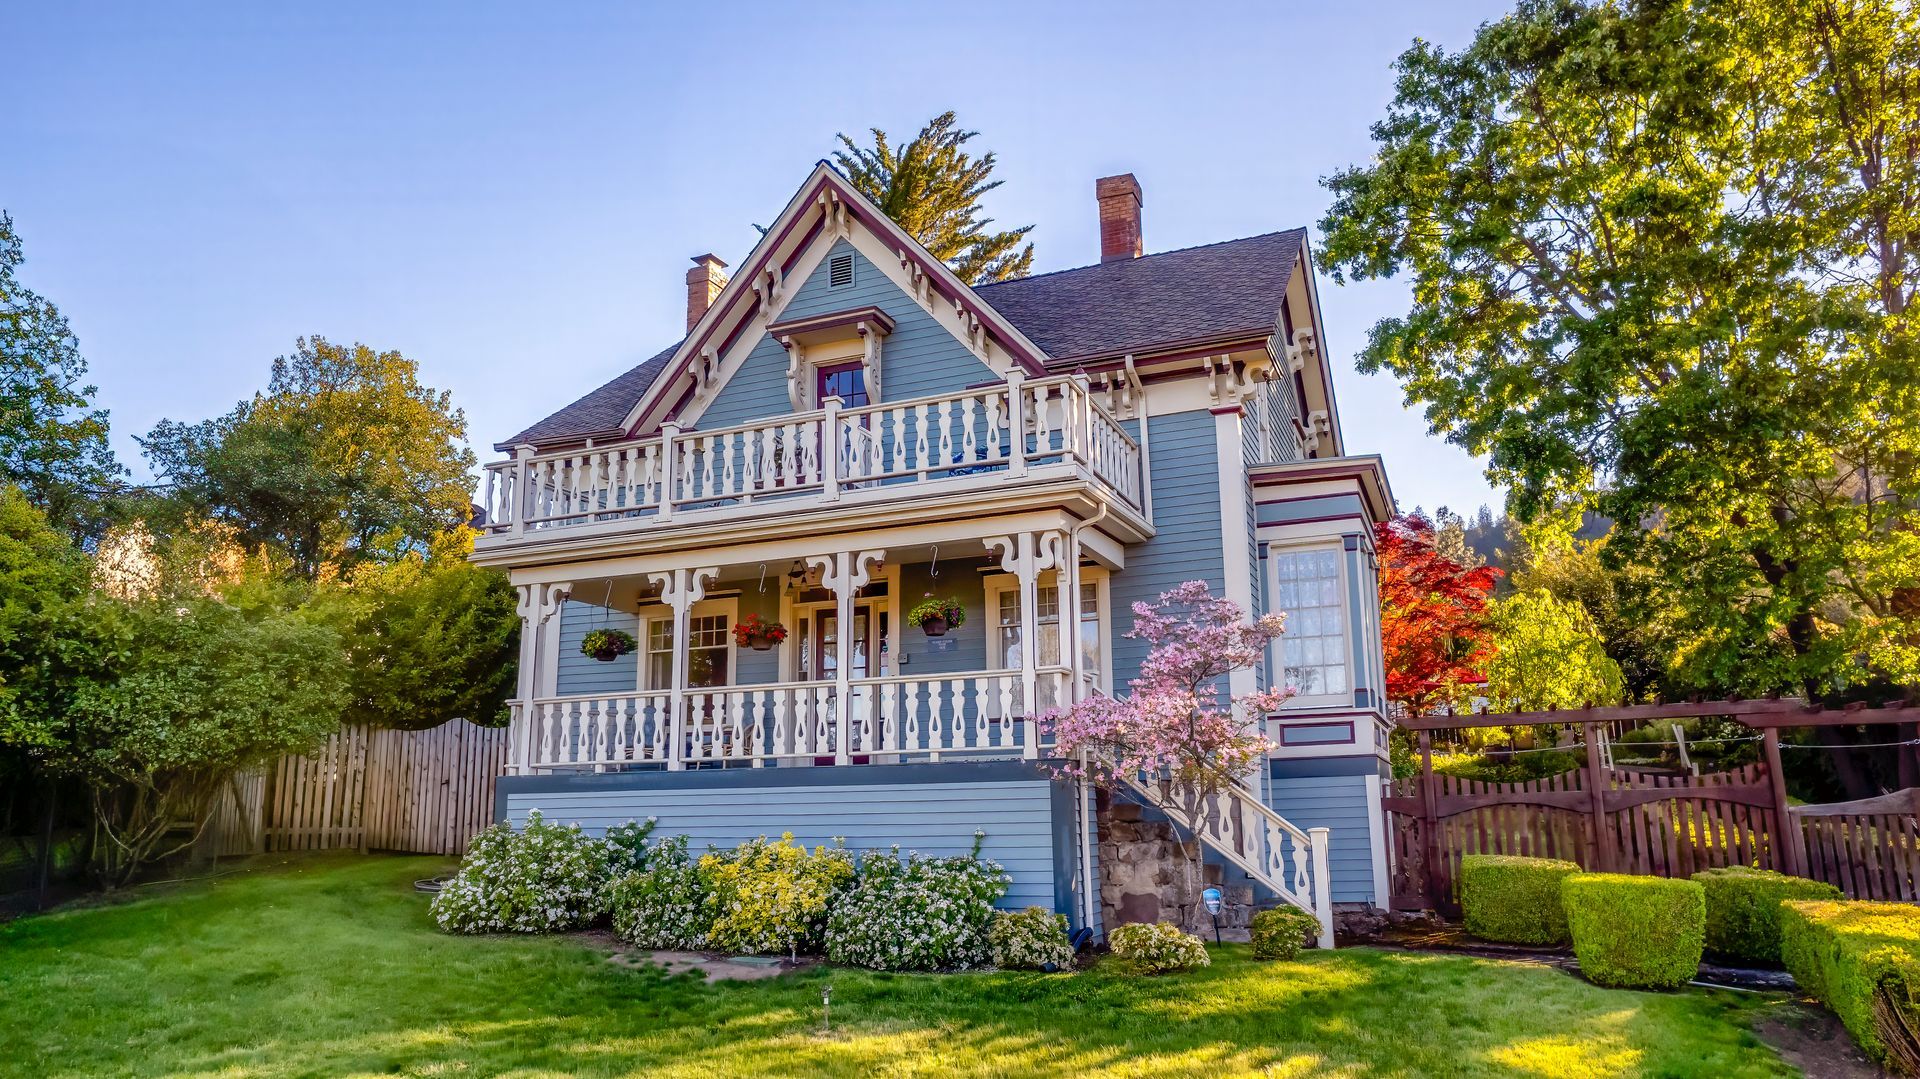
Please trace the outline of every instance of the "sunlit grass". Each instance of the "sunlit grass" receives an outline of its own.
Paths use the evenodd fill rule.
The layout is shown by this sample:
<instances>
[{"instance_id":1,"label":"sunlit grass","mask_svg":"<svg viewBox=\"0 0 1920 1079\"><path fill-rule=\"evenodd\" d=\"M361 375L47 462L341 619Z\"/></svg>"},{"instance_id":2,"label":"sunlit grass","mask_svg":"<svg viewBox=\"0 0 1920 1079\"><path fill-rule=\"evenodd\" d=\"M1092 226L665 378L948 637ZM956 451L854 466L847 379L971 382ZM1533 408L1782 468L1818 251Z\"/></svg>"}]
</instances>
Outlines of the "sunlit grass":
<instances>
[{"instance_id":1,"label":"sunlit grass","mask_svg":"<svg viewBox=\"0 0 1920 1079\"><path fill-rule=\"evenodd\" d=\"M1702 992L1639 994L1598 989L1546 968L1465 958L1350 949L1261 964L1234 945L1215 950L1213 967L1190 974L1143 980L1108 964L1090 973L911 976L822 969L764 982L714 984L606 963L604 953L575 938L452 938L432 931L410 882L439 868L435 860L320 856L122 904L53 914L0 927L0 1072L53 1076L134 1075L643 1075L706 1079L754 1075L1061 1076L1789 1075L1745 1029L1746 1001ZM820 1028L821 989L832 984L833 1028Z\"/></svg>"}]
</instances>

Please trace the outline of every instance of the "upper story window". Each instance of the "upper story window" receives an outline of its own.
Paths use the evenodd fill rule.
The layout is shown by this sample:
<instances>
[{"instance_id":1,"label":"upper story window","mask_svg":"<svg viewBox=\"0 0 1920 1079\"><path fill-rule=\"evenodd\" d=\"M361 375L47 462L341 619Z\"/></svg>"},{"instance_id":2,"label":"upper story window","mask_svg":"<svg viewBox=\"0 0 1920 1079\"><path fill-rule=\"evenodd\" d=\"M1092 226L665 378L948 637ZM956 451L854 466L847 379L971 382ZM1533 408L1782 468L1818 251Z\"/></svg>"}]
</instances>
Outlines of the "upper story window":
<instances>
[{"instance_id":1,"label":"upper story window","mask_svg":"<svg viewBox=\"0 0 1920 1079\"><path fill-rule=\"evenodd\" d=\"M1348 695L1351 691L1344 583L1342 577L1342 552L1331 547L1278 552L1272 559L1275 589L1273 607L1286 615L1285 634L1279 639L1284 680L1298 689L1296 700L1322 704L1306 699Z\"/></svg>"},{"instance_id":2,"label":"upper story window","mask_svg":"<svg viewBox=\"0 0 1920 1079\"><path fill-rule=\"evenodd\" d=\"M866 382L865 366L862 360L823 365L815 368L816 380L816 402L825 402L828 397L839 397L845 407L861 407L870 403Z\"/></svg>"}]
</instances>

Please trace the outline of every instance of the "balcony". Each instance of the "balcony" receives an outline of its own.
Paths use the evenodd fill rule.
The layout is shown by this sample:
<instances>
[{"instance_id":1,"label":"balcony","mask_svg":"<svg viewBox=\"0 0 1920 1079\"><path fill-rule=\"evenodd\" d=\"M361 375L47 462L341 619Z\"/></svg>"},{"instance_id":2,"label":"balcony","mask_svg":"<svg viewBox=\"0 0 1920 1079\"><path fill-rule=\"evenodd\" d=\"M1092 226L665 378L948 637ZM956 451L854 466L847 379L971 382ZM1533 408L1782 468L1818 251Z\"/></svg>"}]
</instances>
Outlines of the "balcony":
<instances>
[{"instance_id":1,"label":"balcony","mask_svg":"<svg viewBox=\"0 0 1920 1079\"><path fill-rule=\"evenodd\" d=\"M512 459L488 464L482 496L487 522L475 553L601 537L678 533L699 525L728 525L808 513L827 517L868 503L894 507L913 500L991 495L997 502L1028 488L1068 487L1150 529L1144 515L1142 454L1138 443L1094 398L1082 375L1027 380L1016 371L1003 382L946 394L845 409L833 398L822 408L714 430L682 430L669 421L656 437L547 453L523 445Z\"/></svg>"}]
</instances>

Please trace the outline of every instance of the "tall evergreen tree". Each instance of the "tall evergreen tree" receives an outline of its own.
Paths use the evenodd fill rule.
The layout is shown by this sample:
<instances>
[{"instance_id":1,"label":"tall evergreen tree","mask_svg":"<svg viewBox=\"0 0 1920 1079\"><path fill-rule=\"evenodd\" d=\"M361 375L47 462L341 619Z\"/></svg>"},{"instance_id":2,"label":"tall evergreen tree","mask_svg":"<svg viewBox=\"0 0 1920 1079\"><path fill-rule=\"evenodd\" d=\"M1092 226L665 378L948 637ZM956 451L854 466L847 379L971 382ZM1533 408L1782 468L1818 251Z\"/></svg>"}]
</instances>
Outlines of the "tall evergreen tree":
<instances>
[{"instance_id":1,"label":"tall evergreen tree","mask_svg":"<svg viewBox=\"0 0 1920 1079\"><path fill-rule=\"evenodd\" d=\"M123 472L108 446L108 412L90 406L96 388L85 381L87 366L64 316L54 304L19 283L15 274L25 257L10 216L0 211L0 480L13 484L59 528L77 537L95 534L103 522L99 509L103 496Z\"/></svg>"},{"instance_id":2,"label":"tall evergreen tree","mask_svg":"<svg viewBox=\"0 0 1920 1079\"><path fill-rule=\"evenodd\" d=\"M1021 243L1033 225L1005 231L988 231L994 219L983 216L982 197L1003 182L989 179L997 160L991 151L975 160L962 149L978 132L957 129L955 112L949 111L928 122L912 140L896 149L882 129L872 128L873 146L863 148L844 133L837 136L844 148L834 152L835 161L853 185L968 284L983 284L1028 275L1034 254L1031 242Z\"/></svg>"}]
</instances>

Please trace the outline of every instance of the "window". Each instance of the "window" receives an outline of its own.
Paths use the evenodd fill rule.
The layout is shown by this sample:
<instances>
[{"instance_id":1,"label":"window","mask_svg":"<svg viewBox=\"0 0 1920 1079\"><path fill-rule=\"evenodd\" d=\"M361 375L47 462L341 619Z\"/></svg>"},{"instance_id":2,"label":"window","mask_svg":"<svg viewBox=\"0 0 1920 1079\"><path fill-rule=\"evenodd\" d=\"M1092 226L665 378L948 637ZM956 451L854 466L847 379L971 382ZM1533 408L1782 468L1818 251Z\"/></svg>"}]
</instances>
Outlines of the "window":
<instances>
[{"instance_id":1,"label":"window","mask_svg":"<svg viewBox=\"0 0 1920 1079\"><path fill-rule=\"evenodd\" d=\"M687 685L693 688L728 685L730 671L729 618L723 614L690 616ZM670 616L649 619L646 646L646 674L648 687L654 689L672 688L673 656L673 620Z\"/></svg>"},{"instance_id":2,"label":"window","mask_svg":"<svg viewBox=\"0 0 1920 1079\"><path fill-rule=\"evenodd\" d=\"M839 396L845 407L851 408L864 406L870 403L866 386L864 364L859 361L820 366L816 370L816 401L823 403L828 397Z\"/></svg>"},{"instance_id":3,"label":"window","mask_svg":"<svg viewBox=\"0 0 1920 1079\"><path fill-rule=\"evenodd\" d=\"M1297 687L1300 697L1346 694L1350 689L1346 640L1346 615L1342 593L1341 552L1331 549L1282 552L1274 559L1276 583L1274 607L1286 614L1285 633L1280 640L1285 682Z\"/></svg>"},{"instance_id":4,"label":"window","mask_svg":"<svg viewBox=\"0 0 1920 1079\"><path fill-rule=\"evenodd\" d=\"M1057 586L1043 585L1037 589L1036 616L1038 640L1036 666L1057 666L1065 663L1061 648L1061 608ZM998 592L996 657L1002 669L1015 669L1022 665L1020 595L1017 586ZM1100 618L1097 583L1082 581L1079 638L1083 671L1098 673L1101 669L1100 644Z\"/></svg>"}]
</instances>

